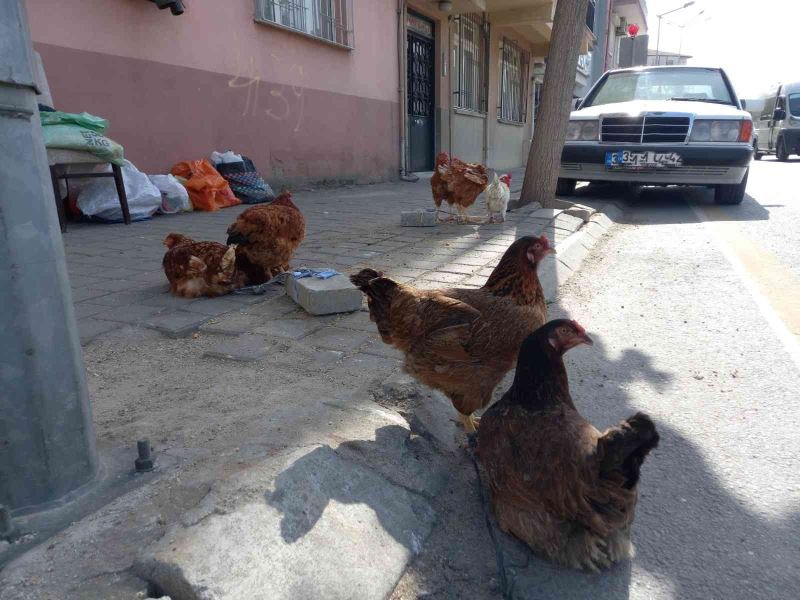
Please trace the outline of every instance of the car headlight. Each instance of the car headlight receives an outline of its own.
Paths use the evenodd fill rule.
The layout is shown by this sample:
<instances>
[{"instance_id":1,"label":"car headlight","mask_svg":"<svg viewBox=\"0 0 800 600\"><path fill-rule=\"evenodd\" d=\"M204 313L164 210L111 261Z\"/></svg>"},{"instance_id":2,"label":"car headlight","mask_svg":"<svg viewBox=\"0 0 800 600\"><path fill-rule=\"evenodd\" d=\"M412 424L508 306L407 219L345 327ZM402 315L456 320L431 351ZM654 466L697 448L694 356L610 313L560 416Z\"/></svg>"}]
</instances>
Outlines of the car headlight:
<instances>
[{"instance_id":1,"label":"car headlight","mask_svg":"<svg viewBox=\"0 0 800 600\"><path fill-rule=\"evenodd\" d=\"M598 140L599 124L598 120L571 120L569 123L566 139L569 141L594 141Z\"/></svg>"},{"instance_id":2,"label":"car headlight","mask_svg":"<svg viewBox=\"0 0 800 600\"><path fill-rule=\"evenodd\" d=\"M735 142L739 140L742 123L740 120L695 120L690 138L690 141L699 142Z\"/></svg>"}]
</instances>

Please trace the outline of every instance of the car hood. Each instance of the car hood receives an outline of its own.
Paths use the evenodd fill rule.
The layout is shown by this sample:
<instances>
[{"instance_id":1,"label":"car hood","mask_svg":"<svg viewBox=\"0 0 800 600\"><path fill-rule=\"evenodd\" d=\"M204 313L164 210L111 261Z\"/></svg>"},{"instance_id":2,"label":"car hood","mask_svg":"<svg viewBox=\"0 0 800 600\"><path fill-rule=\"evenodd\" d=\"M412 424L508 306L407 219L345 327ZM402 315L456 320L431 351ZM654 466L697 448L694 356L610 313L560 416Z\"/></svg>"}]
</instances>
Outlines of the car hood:
<instances>
[{"instance_id":1,"label":"car hood","mask_svg":"<svg viewBox=\"0 0 800 600\"><path fill-rule=\"evenodd\" d=\"M694 114L698 117L749 118L750 114L733 106L704 102L668 101L661 100L653 101L645 101L637 100L628 102L606 104L584 108L571 113L571 117L598 117L602 115L619 114L634 116L639 116L645 113L655 113L662 112Z\"/></svg>"}]
</instances>

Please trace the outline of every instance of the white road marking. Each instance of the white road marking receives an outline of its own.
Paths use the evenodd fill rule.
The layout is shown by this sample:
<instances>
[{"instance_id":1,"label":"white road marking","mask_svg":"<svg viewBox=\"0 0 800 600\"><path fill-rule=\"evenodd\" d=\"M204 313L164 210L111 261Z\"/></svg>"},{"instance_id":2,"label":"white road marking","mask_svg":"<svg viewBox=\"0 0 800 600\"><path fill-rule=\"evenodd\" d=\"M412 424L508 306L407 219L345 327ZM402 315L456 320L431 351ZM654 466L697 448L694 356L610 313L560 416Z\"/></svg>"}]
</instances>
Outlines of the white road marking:
<instances>
[{"instance_id":1,"label":"white road marking","mask_svg":"<svg viewBox=\"0 0 800 600\"><path fill-rule=\"evenodd\" d=\"M714 226L716 221L707 214L700 205L689 204L701 223L711 235L717 247L734 269L746 288L750 293L763 316L783 345L796 366L800 371L800 344L797 338L784 323L768 299L751 276L736 253L731 247L720 235Z\"/></svg>"}]
</instances>

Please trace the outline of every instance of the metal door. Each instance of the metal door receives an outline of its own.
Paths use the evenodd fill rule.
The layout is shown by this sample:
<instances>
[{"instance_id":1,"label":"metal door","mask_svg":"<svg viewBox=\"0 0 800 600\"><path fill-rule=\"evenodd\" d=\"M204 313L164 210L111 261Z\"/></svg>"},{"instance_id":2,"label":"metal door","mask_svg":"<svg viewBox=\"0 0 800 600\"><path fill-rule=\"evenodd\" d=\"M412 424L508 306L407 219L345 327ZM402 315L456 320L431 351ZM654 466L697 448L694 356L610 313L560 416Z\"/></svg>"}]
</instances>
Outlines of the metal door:
<instances>
[{"instance_id":1,"label":"metal door","mask_svg":"<svg viewBox=\"0 0 800 600\"><path fill-rule=\"evenodd\" d=\"M410 31L409 30L407 42L407 92L409 143L409 154L408 169L413 172L418 171L429 171L433 170L434 156L435 100L434 81L434 40Z\"/></svg>"}]
</instances>

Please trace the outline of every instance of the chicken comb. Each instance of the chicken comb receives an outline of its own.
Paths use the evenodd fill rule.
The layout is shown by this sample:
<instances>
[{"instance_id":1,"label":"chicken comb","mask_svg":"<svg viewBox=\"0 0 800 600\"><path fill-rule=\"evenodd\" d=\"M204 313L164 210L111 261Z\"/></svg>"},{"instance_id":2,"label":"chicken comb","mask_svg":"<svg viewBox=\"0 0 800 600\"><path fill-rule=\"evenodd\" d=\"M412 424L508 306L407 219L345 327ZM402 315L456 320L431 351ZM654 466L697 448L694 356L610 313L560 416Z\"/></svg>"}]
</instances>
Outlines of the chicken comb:
<instances>
[{"instance_id":1,"label":"chicken comb","mask_svg":"<svg viewBox=\"0 0 800 600\"><path fill-rule=\"evenodd\" d=\"M539 238L540 242L547 248L551 247L550 246L549 238L546 234L542 234Z\"/></svg>"},{"instance_id":2,"label":"chicken comb","mask_svg":"<svg viewBox=\"0 0 800 600\"><path fill-rule=\"evenodd\" d=\"M574 328L579 335L586 335L586 330L576 321L571 319L571 323Z\"/></svg>"}]
</instances>

